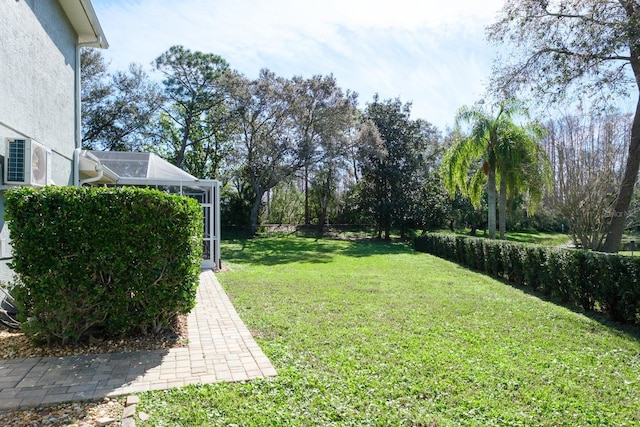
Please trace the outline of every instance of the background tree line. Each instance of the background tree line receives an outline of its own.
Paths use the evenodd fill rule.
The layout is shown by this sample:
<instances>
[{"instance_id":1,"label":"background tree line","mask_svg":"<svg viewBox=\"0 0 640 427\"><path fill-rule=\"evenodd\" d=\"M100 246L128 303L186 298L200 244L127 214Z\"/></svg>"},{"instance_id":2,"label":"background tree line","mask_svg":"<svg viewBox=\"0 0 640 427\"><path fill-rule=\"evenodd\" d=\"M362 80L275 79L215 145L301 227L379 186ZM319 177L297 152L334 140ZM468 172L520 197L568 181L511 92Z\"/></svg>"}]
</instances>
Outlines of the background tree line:
<instances>
[{"instance_id":1,"label":"background tree line","mask_svg":"<svg viewBox=\"0 0 640 427\"><path fill-rule=\"evenodd\" d=\"M380 237L389 238L392 228L403 234L441 228L499 231L503 239L507 230L532 229L570 232L577 246L607 250L606 240L615 241L620 220L626 229L637 223L635 192L623 210L633 169L633 117L604 107L592 96L592 108L565 113L544 121L530 119L526 104L513 98L526 88L548 104L564 102L571 96L621 94L628 75L620 68L606 66L616 61L633 65L633 58L612 52L636 47L633 33L610 40L593 34L595 25L602 32L632 24L626 9L615 2L599 8L596 1L550 5L532 0L507 1L498 21L489 30L489 39L516 52L498 63L486 102L460 108L455 127L443 134L427 121L411 118L411 104L397 99L382 100L377 96L359 108L357 94L339 87L333 75L284 78L264 69L254 80L241 75L219 56L174 46L154 60L152 72L162 77L154 80L137 64L125 71L110 72L99 52L83 50L83 143L87 148L103 150L141 150L154 152L199 178L218 178L223 184L223 224L246 228L253 235L261 223L286 223L314 225L321 233L326 224L372 224ZM579 26L589 26L590 37L576 31ZM587 25L589 19L597 19L598 24Z\"/></svg>"},{"instance_id":2,"label":"background tree line","mask_svg":"<svg viewBox=\"0 0 640 427\"><path fill-rule=\"evenodd\" d=\"M153 71L163 77L158 84L136 64L127 71L111 73L98 50L83 49L83 143L85 148L97 150L138 150L154 152L197 177L219 179L223 184L223 223L244 227L253 235L261 222L280 222L313 225L321 232L327 223L374 224L380 237L390 238L391 228L400 228L404 233L415 228L426 229L439 225L445 203L427 204L427 199L438 193L434 170L442 147L440 133L428 122L410 118L411 105L398 100L380 100L377 96L362 110L358 109L357 94L341 89L332 75L285 78L265 69L253 80L231 69L228 63L217 55L191 51L181 46L174 46L153 61Z\"/></svg>"}]
</instances>

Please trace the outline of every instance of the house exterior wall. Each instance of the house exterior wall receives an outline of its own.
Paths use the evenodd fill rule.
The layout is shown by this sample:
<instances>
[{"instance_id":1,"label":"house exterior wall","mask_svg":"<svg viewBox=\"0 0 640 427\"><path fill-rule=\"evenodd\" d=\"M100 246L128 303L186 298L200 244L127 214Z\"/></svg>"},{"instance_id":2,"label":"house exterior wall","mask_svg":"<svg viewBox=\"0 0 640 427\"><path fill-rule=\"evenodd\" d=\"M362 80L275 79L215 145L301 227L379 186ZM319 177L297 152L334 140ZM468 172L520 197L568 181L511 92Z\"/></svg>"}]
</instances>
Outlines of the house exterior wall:
<instances>
[{"instance_id":1,"label":"house exterior wall","mask_svg":"<svg viewBox=\"0 0 640 427\"><path fill-rule=\"evenodd\" d=\"M52 180L55 185L73 185L73 154L75 146L75 92L75 70L80 65L76 63L76 34L57 0L28 0L8 1L2 0L0 6L0 156L4 158L7 138L31 138L52 149ZM10 272L6 265L10 255L7 250L8 232L4 219L0 218L0 281L10 279ZM0 190L0 217L4 214L4 196Z\"/></svg>"}]
</instances>

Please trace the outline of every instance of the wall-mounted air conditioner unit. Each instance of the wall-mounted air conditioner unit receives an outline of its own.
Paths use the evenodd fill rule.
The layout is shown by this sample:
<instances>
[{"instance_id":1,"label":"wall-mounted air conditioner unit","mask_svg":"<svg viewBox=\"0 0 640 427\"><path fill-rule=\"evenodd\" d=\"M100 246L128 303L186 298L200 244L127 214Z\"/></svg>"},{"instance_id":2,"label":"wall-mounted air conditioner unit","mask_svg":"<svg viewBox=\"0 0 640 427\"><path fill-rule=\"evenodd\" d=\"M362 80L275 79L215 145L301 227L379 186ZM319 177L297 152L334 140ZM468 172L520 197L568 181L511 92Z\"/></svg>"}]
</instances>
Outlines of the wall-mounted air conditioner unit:
<instances>
[{"instance_id":1,"label":"wall-mounted air conditioner unit","mask_svg":"<svg viewBox=\"0 0 640 427\"><path fill-rule=\"evenodd\" d=\"M6 152L4 166L4 184L13 185L44 186L51 183L51 169L52 151L45 146L31 139L8 139L6 146Z\"/></svg>"}]
</instances>

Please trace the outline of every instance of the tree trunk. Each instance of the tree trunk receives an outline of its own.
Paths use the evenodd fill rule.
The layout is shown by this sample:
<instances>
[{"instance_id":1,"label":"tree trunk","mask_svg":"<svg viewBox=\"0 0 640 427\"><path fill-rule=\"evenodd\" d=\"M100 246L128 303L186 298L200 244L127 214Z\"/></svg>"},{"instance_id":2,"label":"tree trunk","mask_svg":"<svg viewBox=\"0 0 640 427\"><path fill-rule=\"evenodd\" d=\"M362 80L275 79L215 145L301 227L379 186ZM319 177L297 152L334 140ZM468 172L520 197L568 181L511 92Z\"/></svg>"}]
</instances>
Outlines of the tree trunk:
<instances>
[{"instance_id":1,"label":"tree trunk","mask_svg":"<svg viewBox=\"0 0 640 427\"><path fill-rule=\"evenodd\" d=\"M305 226L309 226L310 224L310 217L309 198L308 185L309 179L308 166L307 162L305 162L304 171L304 181L305 203Z\"/></svg>"},{"instance_id":2,"label":"tree trunk","mask_svg":"<svg viewBox=\"0 0 640 427\"><path fill-rule=\"evenodd\" d=\"M490 239L495 239L496 235L496 183L495 168L490 166L488 173L487 191L488 195L488 230Z\"/></svg>"},{"instance_id":3,"label":"tree trunk","mask_svg":"<svg viewBox=\"0 0 640 427\"><path fill-rule=\"evenodd\" d=\"M613 253L620 251L622 236L625 228L627 212L632 198L637 177L640 165L640 99L639 99L633 122L627 160L623 179L615 205L610 224L606 240L601 251Z\"/></svg>"},{"instance_id":4,"label":"tree trunk","mask_svg":"<svg viewBox=\"0 0 640 427\"><path fill-rule=\"evenodd\" d=\"M260 207L265 191L261 189L258 191L256 191L256 197L252 206L250 214L250 225L249 236L253 236L256 234L258 222L258 216Z\"/></svg>"},{"instance_id":5,"label":"tree trunk","mask_svg":"<svg viewBox=\"0 0 640 427\"><path fill-rule=\"evenodd\" d=\"M320 217L318 221L317 236L322 236L324 232L325 225L326 219L326 208L322 207L321 210Z\"/></svg>"},{"instance_id":6,"label":"tree trunk","mask_svg":"<svg viewBox=\"0 0 640 427\"><path fill-rule=\"evenodd\" d=\"M501 179L500 183L499 206L499 234L501 240L505 240L506 236L506 223L507 201L507 188L505 179Z\"/></svg>"},{"instance_id":7,"label":"tree trunk","mask_svg":"<svg viewBox=\"0 0 640 427\"><path fill-rule=\"evenodd\" d=\"M321 210L320 211L320 216L318 220L318 225L317 232L318 236L322 236L323 235L326 222L328 202L328 198L324 195L323 195L320 201Z\"/></svg>"},{"instance_id":8,"label":"tree trunk","mask_svg":"<svg viewBox=\"0 0 640 427\"><path fill-rule=\"evenodd\" d=\"M176 157L175 167L181 168L184 160L186 149L189 141L190 131L192 120L191 114L189 114L185 121L185 126L183 130L181 145L180 149Z\"/></svg>"},{"instance_id":9,"label":"tree trunk","mask_svg":"<svg viewBox=\"0 0 640 427\"><path fill-rule=\"evenodd\" d=\"M352 155L352 163L354 175L354 179L356 184L360 181L359 180L357 168L357 161L355 155Z\"/></svg>"},{"instance_id":10,"label":"tree trunk","mask_svg":"<svg viewBox=\"0 0 640 427\"><path fill-rule=\"evenodd\" d=\"M329 172L326 179L323 184L323 191L320 198L320 205L321 209L320 216L318 222L318 236L322 236L324 231L324 226L325 226L328 208L330 196L330 187L331 179L330 181L331 172Z\"/></svg>"},{"instance_id":11,"label":"tree trunk","mask_svg":"<svg viewBox=\"0 0 640 427\"><path fill-rule=\"evenodd\" d=\"M390 240L391 218L389 211L388 212L390 202L387 198L385 209L386 207L386 209L383 215L384 238L386 241Z\"/></svg>"}]
</instances>

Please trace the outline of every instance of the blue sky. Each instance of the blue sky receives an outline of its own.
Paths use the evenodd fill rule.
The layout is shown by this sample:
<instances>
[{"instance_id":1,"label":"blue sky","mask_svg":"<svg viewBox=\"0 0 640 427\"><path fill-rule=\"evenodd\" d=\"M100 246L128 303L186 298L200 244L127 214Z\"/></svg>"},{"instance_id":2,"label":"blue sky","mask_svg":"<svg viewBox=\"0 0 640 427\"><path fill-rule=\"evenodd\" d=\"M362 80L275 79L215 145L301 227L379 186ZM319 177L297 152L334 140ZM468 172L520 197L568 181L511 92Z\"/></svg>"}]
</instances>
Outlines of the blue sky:
<instances>
[{"instance_id":1,"label":"blue sky","mask_svg":"<svg viewBox=\"0 0 640 427\"><path fill-rule=\"evenodd\" d=\"M150 62L173 45L180 44L190 49L221 55L234 68L248 77L255 78L261 68L267 68L284 77L333 74L342 88L358 92L360 105L364 106L377 92L382 99L399 97L404 102L413 102L412 117L425 119L443 131L452 124L456 109L481 99L491 68L494 50L485 40L485 27L494 21L504 0L422 0L110 0L93 0L93 4L110 45L105 54L113 69L125 70L129 63L136 62L151 70Z\"/></svg>"}]
</instances>

